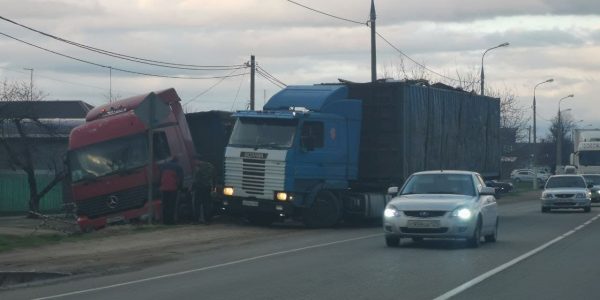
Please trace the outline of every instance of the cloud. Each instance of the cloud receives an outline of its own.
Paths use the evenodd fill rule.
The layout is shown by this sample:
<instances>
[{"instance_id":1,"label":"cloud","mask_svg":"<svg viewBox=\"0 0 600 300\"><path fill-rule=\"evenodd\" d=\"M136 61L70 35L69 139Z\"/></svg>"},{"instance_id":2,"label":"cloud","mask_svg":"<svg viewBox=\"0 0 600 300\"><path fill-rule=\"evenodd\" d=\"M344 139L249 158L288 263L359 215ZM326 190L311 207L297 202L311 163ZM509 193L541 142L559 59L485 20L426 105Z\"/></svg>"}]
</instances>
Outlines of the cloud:
<instances>
[{"instance_id":1,"label":"cloud","mask_svg":"<svg viewBox=\"0 0 600 300\"><path fill-rule=\"evenodd\" d=\"M0 0L0 7L2 7L2 15L9 18L28 18L59 19L65 17L81 16L100 15L104 12L97 1L57 1L21 0L17 1L11 0Z\"/></svg>"}]
</instances>

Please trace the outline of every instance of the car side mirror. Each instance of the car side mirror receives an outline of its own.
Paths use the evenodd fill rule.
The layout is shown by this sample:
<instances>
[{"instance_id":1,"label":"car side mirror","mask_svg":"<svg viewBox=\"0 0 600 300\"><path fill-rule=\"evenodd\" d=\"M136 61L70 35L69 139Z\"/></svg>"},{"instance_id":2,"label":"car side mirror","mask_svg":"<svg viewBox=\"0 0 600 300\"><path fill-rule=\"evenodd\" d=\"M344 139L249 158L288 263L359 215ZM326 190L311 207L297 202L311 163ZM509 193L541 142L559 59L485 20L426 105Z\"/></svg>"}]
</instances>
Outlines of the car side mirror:
<instances>
[{"instance_id":1,"label":"car side mirror","mask_svg":"<svg viewBox=\"0 0 600 300\"><path fill-rule=\"evenodd\" d=\"M587 187L589 189L593 188L595 186L592 184L588 184Z\"/></svg>"},{"instance_id":2,"label":"car side mirror","mask_svg":"<svg viewBox=\"0 0 600 300\"><path fill-rule=\"evenodd\" d=\"M399 192L399 188L397 187L389 187L387 191L388 194L397 194Z\"/></svg>"},{"instance_id":3,"label":"car side mirror","mask_svg":"<svg viewBox=\"0 0 600 300\"><path fill-rule=\"evenodd\" d=\"M494 196L495 194L495 189L491 187L482 187L482 188L479 194L482 195L490 195Z\"/></svg>"}]
</instances>

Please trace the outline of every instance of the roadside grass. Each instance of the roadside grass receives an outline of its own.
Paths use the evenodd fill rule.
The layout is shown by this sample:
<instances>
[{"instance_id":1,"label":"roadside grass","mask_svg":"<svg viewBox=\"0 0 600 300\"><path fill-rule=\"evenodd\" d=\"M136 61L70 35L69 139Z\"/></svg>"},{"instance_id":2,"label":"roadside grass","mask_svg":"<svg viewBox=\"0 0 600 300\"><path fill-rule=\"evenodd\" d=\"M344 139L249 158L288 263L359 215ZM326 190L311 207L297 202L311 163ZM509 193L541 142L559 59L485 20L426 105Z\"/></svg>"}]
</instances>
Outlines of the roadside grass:
<instances>
[{"instance_id":1,"label":"roadside grass","mask_svg":"<svg viewBox=\"0 0 600 300\"><path fill-rule=\"evenodd\" d=\"M542 189L543 188L539 188L537 191L533 189L532 184L531 182L522 182L518 183L518 184L513 182L513 190L510 192L506 194L502 194L500 199L509 200L512 198L516 198L524 196L527 194L529 195L532 194L536 194L537 192L541 193Z\"/></svg>"},{"instance_id":2,"label":"roadside grass","mask_svg":"<svg viewBox=\"0 0 600 300\"><path fill-rule=\"evenodd\" d=\"M186 225L167 226L160 224L134 224L111 226L94 232L66 234L62 233L29 233L20 235L16 234L0 234L0 253L18 249L33 248L56 244L66 242L77 242L98 239L113 236L133 234L143 233L178 228Z\"/></svg>"}]
</instances>

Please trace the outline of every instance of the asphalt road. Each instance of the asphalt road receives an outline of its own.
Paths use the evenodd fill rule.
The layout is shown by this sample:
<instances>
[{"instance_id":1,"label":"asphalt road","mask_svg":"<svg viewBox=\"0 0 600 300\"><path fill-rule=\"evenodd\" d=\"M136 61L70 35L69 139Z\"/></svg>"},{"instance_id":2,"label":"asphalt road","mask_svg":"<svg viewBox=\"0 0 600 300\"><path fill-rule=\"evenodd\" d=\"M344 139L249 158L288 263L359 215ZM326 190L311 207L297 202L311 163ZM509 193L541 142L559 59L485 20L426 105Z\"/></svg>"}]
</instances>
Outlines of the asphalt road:
<instances>
[{"instance_id":1,"label":"asphalt road","mask_svg":"<svg viewBox=\"0 0 600 300\"><path fill-rule=\"evenodd\" d=\"M541 214L538 200L534 198L500 205L500 229L498 243L484 244L478 249L466 248L462 241L428 240L418 244L404 239L400 248L387 248L380 227L308 230L304 233L274 240L251 243L232 249L217 249L184 256L177 261L129 273L73 280L0 292L1 299L112 299L368 299L443 299L450 297L459 299L600 299L600 255L595 255L600 247L600 207L593 208L591 213L576 211L565 211Z\"/></svg>"}]
</instances>

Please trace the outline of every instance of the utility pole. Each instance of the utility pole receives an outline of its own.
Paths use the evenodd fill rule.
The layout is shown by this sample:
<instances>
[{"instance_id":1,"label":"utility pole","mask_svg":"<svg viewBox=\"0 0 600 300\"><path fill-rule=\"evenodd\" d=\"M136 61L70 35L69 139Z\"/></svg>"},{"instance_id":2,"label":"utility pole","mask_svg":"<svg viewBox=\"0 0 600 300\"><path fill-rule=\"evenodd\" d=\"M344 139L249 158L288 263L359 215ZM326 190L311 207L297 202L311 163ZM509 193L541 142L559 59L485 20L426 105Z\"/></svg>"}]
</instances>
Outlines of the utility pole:
<instances>
[{"instance_id":1,"label":"utility pole","mask_svg":"<svg viewBox=\"0 0 600 300\"><path fill-rule=\"evenodd\" d=\"M251 70L250 71L250 110L254 110L255 108L255 56L251 54L250 66Z\"/></svg>"},{"instance_id":2,"label":"utility pole","mask_svg":"<svg viewBox=\"0 0 600 300\"><path fill-rule=\"evenodd\" d=\"M371 32L371 81L376 83L377 79L376 56L376 16L375 9L374 0L371 1L370 19L369 24L370 24Z\"/></svg>"},{"instance_id":3,"label":"utility pole","mask_svg":"<svg viewBox=\"0 0 600 300\"><path fill-rule=\"evenodd\" d=\"M26 70L30 71L30 82L29 99L31 101L33 101L33 73L34 69L32 68L24 68L24 70Z\"/></svg>"}]
</instances>

